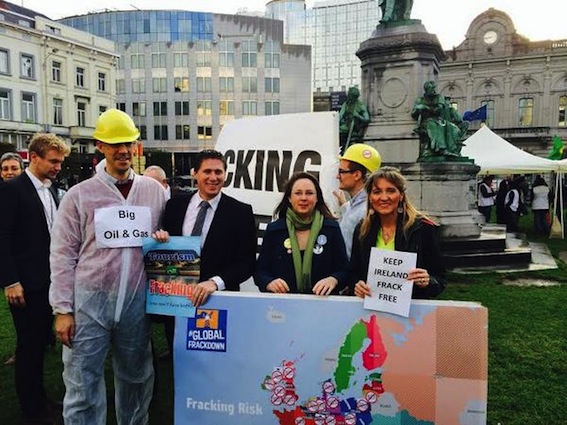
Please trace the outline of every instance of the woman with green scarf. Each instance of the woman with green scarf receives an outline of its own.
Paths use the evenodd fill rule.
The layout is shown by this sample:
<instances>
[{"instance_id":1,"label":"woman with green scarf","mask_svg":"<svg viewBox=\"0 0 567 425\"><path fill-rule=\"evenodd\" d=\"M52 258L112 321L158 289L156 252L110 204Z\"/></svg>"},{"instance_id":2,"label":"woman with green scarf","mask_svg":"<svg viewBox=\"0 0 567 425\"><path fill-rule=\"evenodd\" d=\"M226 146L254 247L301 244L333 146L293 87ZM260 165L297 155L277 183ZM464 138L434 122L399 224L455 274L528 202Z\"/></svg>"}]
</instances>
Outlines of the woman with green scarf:
<instances>
[{"instance_id":1,"label":"woman with green scarf","mask_svg":"<svg viewBox=\"0 0 567 425\"><path fill-rule=\"evenodd\" d=\"M276 208L274 216L278 219L268 225L263 238L263 242L257 262L254 277L255 283L262 292L311 294L322 295L338 294L346 285L348 272L348 261L344 241L338 224L325 203L319 183L313 175L305 172L294 173L286 184L283 198Z\"/></svg>"}]
</instances>

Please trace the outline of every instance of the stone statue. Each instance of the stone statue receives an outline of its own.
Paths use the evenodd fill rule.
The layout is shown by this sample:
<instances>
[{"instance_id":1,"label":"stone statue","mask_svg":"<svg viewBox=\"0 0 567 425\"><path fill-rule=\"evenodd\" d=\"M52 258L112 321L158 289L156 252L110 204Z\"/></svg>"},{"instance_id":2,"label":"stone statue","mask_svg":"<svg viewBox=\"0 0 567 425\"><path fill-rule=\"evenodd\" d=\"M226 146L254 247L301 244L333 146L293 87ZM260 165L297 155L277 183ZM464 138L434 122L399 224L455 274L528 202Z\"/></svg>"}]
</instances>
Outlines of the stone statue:
<instances>
[{"instance_id":1,"label":"stone statue","mask_svg":"<svg viewBox=\"0 0 567 425\"><path fill-rule=\"evenodd\" d=\"M359 100L360 93L357 87L349 87L346 101L342 104L339 114L339 126L341 153L344 152L353 141L362 141L366 128L370 121L370 116L367 108L362 101Z\"/></svg>"},{"instance_id":2,"label":"stone statue","mask_svg":"<svg viewBox=\"0 0 567 425\"><path fill-rule=\"evenodd\" d=\"M411 10L413 6L413 0L379 0L379 5L381 9L382 13L381 23L385 23L409 20L411 14Z\"/></svg>"},{"instance_id":3,"label":"stone statue","mask_svg":"<svg viewBox=\"0 0 567 425\"><path fill-rule=\"evenodd\" d=\"M436 92L436 84L432 81L427 81L424 85L424 95L416 100L411 116L417 121L417 125L414 131L419 135L420 141L420 159L431 157L461 157L460 153L469 123L462 120L458 113L445 98L444 96Z\"/></svg>"}]
</instances>

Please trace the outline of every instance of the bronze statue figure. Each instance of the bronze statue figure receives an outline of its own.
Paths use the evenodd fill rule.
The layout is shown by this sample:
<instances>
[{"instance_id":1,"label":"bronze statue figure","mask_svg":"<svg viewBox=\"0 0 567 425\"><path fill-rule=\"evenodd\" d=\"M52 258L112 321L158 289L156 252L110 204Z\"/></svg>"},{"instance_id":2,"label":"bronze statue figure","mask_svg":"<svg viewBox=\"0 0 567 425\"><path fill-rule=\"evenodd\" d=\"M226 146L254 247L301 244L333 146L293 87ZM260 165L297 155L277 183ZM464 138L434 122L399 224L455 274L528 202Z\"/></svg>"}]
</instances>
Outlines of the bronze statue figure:
<instances>
[{"instance_id":1,"label":"bronze statue figure","mask_svg":"<svg viewBox=\"0 0 567 425\"><path fill-rule=\"evenodd\" d=\"M370 116L367 108L362 101L359 100L360 93L357 87L349 87L346 101L342 104L339 114L339 126L341 153L343 153L353 141L362 141L366 128L370 121Z\"/></svg>"},{"instance_id":2,"label":"bronze statue figure","mask_svg":"<svg viewBox=\"0 0 567 425\"><path fill-rule=\"evenodd\" d=\"M413 0L379 0L379 5L381 9L382 13L381 23L385 23L409 20L411 14L411 10L413 6Z\"/></svg>"},{"instance_id":3,"label":"bronze statue figure","mask_svg":"<svg viewBox=\"0 0 567 425\"><path fill-rule=\"evenodd\" d=\"M427 81L424 85L424 95L416 100L411 116L417 121L417 125L414 131L419 135L420 143L420 159L431 157L461 157L460 153L463 144L462 142L467 132L469 123L462 120L459 114L445 98L444 96L436 92L436 84L432 81Z\"/></svg>"}]
</instances>

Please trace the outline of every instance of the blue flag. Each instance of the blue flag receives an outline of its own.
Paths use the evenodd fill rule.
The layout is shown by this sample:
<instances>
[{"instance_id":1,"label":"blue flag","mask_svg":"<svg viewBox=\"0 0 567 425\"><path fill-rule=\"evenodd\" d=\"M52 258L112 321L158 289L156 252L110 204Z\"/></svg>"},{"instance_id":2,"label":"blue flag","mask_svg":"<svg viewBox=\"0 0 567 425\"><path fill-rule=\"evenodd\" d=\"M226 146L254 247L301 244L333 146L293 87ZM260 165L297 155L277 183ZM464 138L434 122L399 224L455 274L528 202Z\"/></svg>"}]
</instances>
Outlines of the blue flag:
<instances>
[{"instance_id":1,"label":"blue flag","mask_svg":"<svg viewBox=\"0 0 567 425\"><path fill-rule=\"evenodd\" d=\"M468 111L464 112L462 120L466 121L486 121L487 117L487 106L486 104L473 111Z\"/></svg>"}]
</instances>

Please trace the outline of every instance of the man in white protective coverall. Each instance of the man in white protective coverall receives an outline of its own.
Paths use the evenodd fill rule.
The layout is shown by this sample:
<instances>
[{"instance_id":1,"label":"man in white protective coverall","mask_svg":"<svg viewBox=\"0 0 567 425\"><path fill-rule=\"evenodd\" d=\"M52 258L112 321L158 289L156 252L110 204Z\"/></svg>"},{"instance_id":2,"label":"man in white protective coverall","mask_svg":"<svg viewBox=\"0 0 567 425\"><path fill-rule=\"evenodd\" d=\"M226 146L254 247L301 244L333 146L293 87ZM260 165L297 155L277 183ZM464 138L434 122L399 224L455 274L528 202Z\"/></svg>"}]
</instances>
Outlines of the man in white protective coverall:
<instances>
[{"instance_id":1,"label":"man in white protective coverall","mask_svg":"<svg viewBox=\"0 0 567 425\"><path fill-rule=\"evenodd\" d=\"M97 425L106 423L106 392L104 382L104 363L110 347L112 348L117 424L148 424L148 410L152 394L154 374L150 344L150 324L145 312L145 287L146 281L140 237L156 232L165 203L164 190L156 180L133 173L131 163L139 132L132 120L125 112L111 108L99 116L93 136L98 150L104 154L106 162L104 169L93 177L71 188L63 199L53 230L50 262L53 282L50 291L50 300L55 316L55 330L63 345L63 378L66 388L63 409L65 424Z\"/></svg>"}]
</instances>

